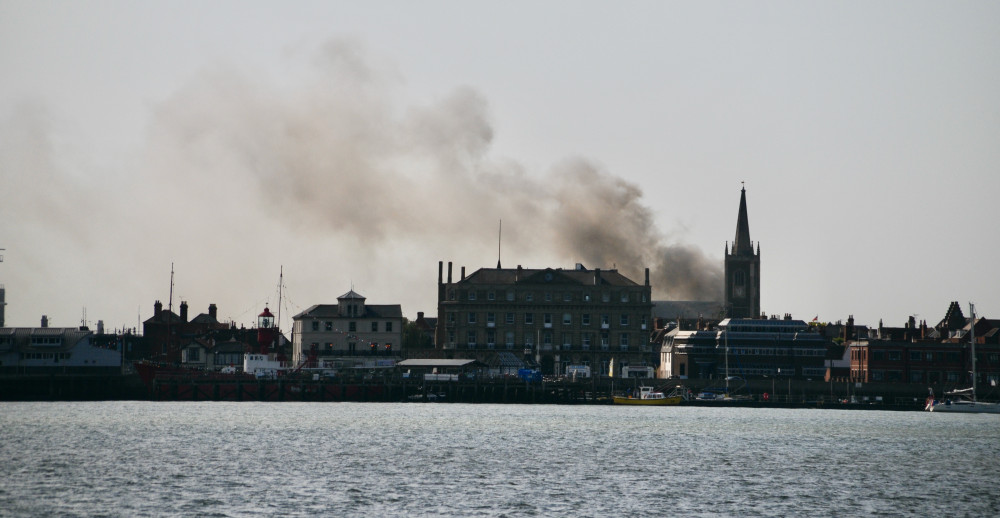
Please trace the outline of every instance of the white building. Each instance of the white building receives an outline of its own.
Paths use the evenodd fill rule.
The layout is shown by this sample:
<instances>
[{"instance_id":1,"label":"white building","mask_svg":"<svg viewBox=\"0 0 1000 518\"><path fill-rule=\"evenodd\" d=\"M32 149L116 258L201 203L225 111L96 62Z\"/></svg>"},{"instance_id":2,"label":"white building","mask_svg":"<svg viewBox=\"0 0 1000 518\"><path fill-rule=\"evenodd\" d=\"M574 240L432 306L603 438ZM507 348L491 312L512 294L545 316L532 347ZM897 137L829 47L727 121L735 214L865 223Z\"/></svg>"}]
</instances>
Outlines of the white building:
<instances>
[{"instance_id":1,"label":"white building","mask_svg":"<svg viewBox=\"0 0 1000 518\"><path fill-rule=\"evenodd\" d=\"M366 305L366 299L352 290L338 298L338 304L315 305L293 317L293 363L298 366L312 354L318 359L349 356L384 356L397 354L402 343L403 319L401 305Z\"/></svg>"}]
</instances>

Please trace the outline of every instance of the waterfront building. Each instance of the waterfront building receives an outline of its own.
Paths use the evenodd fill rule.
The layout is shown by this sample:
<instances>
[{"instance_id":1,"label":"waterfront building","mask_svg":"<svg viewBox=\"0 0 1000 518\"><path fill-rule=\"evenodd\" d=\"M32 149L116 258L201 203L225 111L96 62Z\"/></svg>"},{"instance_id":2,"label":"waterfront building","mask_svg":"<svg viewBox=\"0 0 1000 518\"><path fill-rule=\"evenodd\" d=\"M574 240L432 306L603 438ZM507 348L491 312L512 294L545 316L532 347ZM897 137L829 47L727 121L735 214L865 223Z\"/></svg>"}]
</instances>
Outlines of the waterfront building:
<instances>
[{"instance_id":1,"label":"waterfront building","mask_svg":"<svg viewBox=\"0 0 1000 518\"><path fill-rule=\"evenodd\" d=\"M758 242L756 252L750 239L745 188L742 188L735 237L730 249L728 242L725 251L725 278L724 305L727 318L756 318L761 315L760 300L760 250Z\"/></svg>"},{"instance_id":2,"label":"waterfront building","mask_svg":"<svg viewBox=\"0 0 1000 518\"><path fill-rule=\"evenodd\" d=\"M404 321L400 304L378 305L367 304L365 297L352 290L337 298L338 303L314 305L293 317L292 362L297 366L306 360L319 361L326 359L363 356L391 356L400 354Z\"/></svg>"},{"instance_id":3,"label":"waterfront building","mask_svg":"<svg viewBox=\"0 0 1000 518\"><path fill-rule=\"evenodd\" d=\"M467 276L463 266L459 279L453 280L452 263L448 263L447 279L443 273L443 263L439 263L438 296L438 316L435 338L436 349L453 358L474 358L494 368L514 369L513 362L523 362L524 366L537 367L546 375L564 375L575 367L587 366L594 375L636 376L653 377L657 358L650 345L652 306L648 267L645 271L645 283L638 284L616 270L588 269L579 263L574 269L550 268L539 269L513 268L482 268Z\"/></svg>"},{"instance_id":4,"label":"waterfront building","mask_svg":"<svg viewBox=\"0 0 1000 518\"><path fill-rule=\"evenodd\" d=\"M943 319L932 329L925 321L918 324L912 316L902 328L884 327L880 321L878 329L868 338L859 338L848 343L851 353L850 381L860 383L913 383L936 387L939 392L972 386L970 334L974 325L976 342L976 384L980 389L980 395L1000 393L1000 321L979 317L974 323L964 316L957 302L952 302Z\"/></svg>"},{"instance_id":5,"label":"waterfront building","mask_svg":"<svg viewBox=\"0 0 1000 518\"><path fill-rule=\"evenodd\" d=\"M783 379L823 379L827 373L826 358L831 342L804 321L791 319L789 314L782 319L725 319L712 329L707 327L688 330L676 327L663 335L661 349L661 373L667 377L724 379L727 375L748 379L771 377Z\"/></svg>"},{"instance_id":6,"label":"waterfront building","mask_svg":"<svg viewBox=\"0 0 1000 518\"><path fill-rule=\"evenodd\" d=\"M0 328L0 372L11 374L37 374L46 373L77 374L86 373L117 374L121 373L123 343L127 337L111 335L96 335L86 327L74 328L53 328L44 326L33 328Z\"/></svg>"},{"instance_id":7,"label":"waterfront building","mask_svg":"<svg viewBox=\"0 0 1000 518\"><path fill-rule=\"evenodd\" d=\"M233 328L232 324L220 323L217 318L217 308L215 304L209 304L207 313L203 313L192 319L188 320L188 305L186 301L181 302L179 308L179 314L175 313L169 308L165 310L161 302L157 300L154 304L154 315L143 322L143 333L148 359L166 362L177 363L183 362L182 351L188 339L194 337L203 337L215 331L229 330Z\"/></svg>"}]
</instances>

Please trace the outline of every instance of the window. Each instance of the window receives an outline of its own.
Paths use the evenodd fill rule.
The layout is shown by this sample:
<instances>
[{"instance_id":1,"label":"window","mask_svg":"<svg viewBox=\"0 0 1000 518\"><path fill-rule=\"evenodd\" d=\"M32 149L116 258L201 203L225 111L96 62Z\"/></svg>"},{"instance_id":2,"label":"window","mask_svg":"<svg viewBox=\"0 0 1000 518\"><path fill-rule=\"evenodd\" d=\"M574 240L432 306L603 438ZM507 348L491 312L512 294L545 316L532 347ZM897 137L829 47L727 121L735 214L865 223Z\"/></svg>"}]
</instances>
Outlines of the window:
<instances>
[{"instance_id":1,"label":"window","mask_svg":"<svg viewBox=\"0 0 1000 518\"><path fill-rule=\"evenodd\" d=\"M602 314L604 315L601 315L601 324L602 328L608 328L610 324L610 315L606 314Z\"/></svg>"},{"instance_id":2,"label":"window","mask_svg":"<svg viewBox=\"0 0 1000 518\"><path fill-rule=\"evenodd\" d=\"M602 300L602 302L610 302L610 293L608 292L602 292L601 296Z\"/></svg>"},{"instance_id":3,"label":"window","mask_svg":"<svg viewBox=\"0 0 1000 518\"><path fill-rule=\"evenodd\" d=\"M547 326L551 326L552 324L552 314L550 313L544 313L543 316L543 323Z\"/></svg>"},{"instance_id":4,"label":"window","mask_svg":"<svg viewBox=\"0 0 1000 518\"><path fill-rule=\"evenodd\" d=\"M331 321L327 321L326 323L325 321L325 327L326 331L332 331L333 327L333 325Z\"/></svg>"},{"instance_id":5,"label":"window","mask_svg":"<svg viewBox=\"0 0 1000 518\"><path fill-rule=\"evenodd\" d=\"M508 349L512 348L514 344L514 336L515 336L513 331L508 331L505 335L505 344Z\"/></svg>"},{"instance_id":6,"label":"window","mask_svg":"<svg viewBox=\"0 0 1000 518\"><path fill-rule=\"evenodd\" d=\"M487 333L487 347L492 348L495 346L496 340L496 334L495 330L488 330Z\"/></svg>"},{"instance_id":7,"label":"window","mask_svg":"<svg viewBox=\"0 0 1000 518\"><path fill-rule=\"evenodd\" d=\"M923 381L923 371L918 370L910 371L910 383L919 383Z\"/></svg>"},{"instance_id":8,"label":"window","mask_svg":"<svg viewBox=\"0 0 1000 518\"><path fill-rule=\"evenodd\" d=\"M487 294L487 299L490 301L494 301L495 299L495 292L493 291L489 291Z\"/></svg>"},{"instance_id":9,"label":"window","mask_svg":"<svg viewBox=\"0 0 1000 518\"><path fill-rule=\"evenodd\" d=\"M506 300L509 301L514 301L515 299L515 294L513 290L507 290L506 293Z\"/></svg>"},{"instance_id":10,"label":"window","mask_svg":"<svg viewBox=\"0 0 1000 518\"><path fill-rule=\"evenodd\" d=\"M525 301L530 302L534 301L533 300L533 293L531 292L527 292L525 295Z\"/></svg>"},{"instance_id":11,"label":"window","mask_svg":"<svg viewBox=\"0 0 1000 518\"><path fill-rule=\"evenodd\" d=\"M585 350L589 349L589 348L591 344L591 333L583 333L581 338L582 342L583 349Z\"/></svg>"},{"instance_id":12,"label":"window","mask_svg":"<svg viewBox=\"0 0 1000 518\"><path fill-rule=\"evenodd\" d=\"M476 322L476 313L474 312L469 312L468 315L468 323L473 324L477 323Z\"/></svg>"},{"instance_id":13,"label":"window","mask_svg":"<svg viewBox=\"0 0 1000 518\"><path fill-rule=\"evenodd\" d=\"M491 312L487 312L487 325L495 325L495 313Z\"/></svg>"},{"instance_id":14,"label":"window","mask_svg":"<svg viewBox=\"0 0 1000 518\"><path fill-rule=\"evenodd\" d=\"M620 297L620 301L623 303L628 303L630 299L629 294L626 292L622 292Z\"/></svg>"},{"instance_id":15,"label":"window","mask_svg":"<svg viewBox=\"0 0 1000 518\"><path fill-rule=\"evenodd\" d=\"M891 361L900 361L901 359L901 352L899 351L888 351L888 360Z\"/></svg>"},{"instance_id":16,"label":"window","mask_svg":"<svg viewBox=\"0 0 1000 518\"><path fill-rule=\"evenodd\" d=\"M563 301L566 302L571 302L572 300L572 293L567 291L563 293Z\"/></svg>"},{"instance_id":17,"label":"window","mask_svg":"<svg viewBox=\"0 0 1000 518\"><path fill-rule=\"evenodd\" d=\"M590 324L590 315L588 314L582 314L581 317L581 324L585 326L589 326Z\"/></svg>"},{"instance_id":18,"label":"window","mask_svg":"<svg viewBox=\"0 0 1000 518\"><path fill-rule=\"evenodd\" d=\"M448 313L448 321L450 324L454 324L456 320L455 313Z\"/></svg>"},{"instance_id":19,"label":"window","mask_svg":"<svg viewBox=\"0 0 1000 518\"><path fill-rule=\"evenodd\" d=\"M467 345L471 347L475 346L476 344L476 331L468 331L467 334Z\"/></svg>"},{"instance_id":20,"label":"window","mask_svg":"<svg viewBox=\"0 0 1000 518\"><path fill-rule=\"evenodd\" d=\"M551 347L552 343L552 333L550 332L545 332L542 336L542 342L544 346L548 346Z\"/></svg>"},{"instance_id":21,"label":"window","mask_svg":"<svg viewBox=\"0 0 1000 518\"><path fill-rule=\"evenodd\" d=\"M312 324L312 331L318 331L319 329L319 322L317 321L313 321Z\"/></svg>"},{"instance_id":22,"label":"window","mask_svg":"<svg viewBox=\"0 0 1000 518\"><path fill-rule=\"evenodd\" d=\"M378 325L377 321L373 321L372 323L371 321L371 331L373 332L377 332L378 330Z\"/></svg>"},{"instance_id":23,"label":"window","mask_svg":"<svg viewBox=\"0 0 1000 518\"><path fill-rule=\"evenodd\" d=\"M506 315L505 322L508 324L514 324L515 322L515 314L512 312L507 312Z\"/></svg>"},{"instance_id":24,"label":"window","mask_svg":"<svg viewBox=\"0 0 1000 518\"><path fill-rule=\"evenodd\" d=\"M910 351L910 355L909 356L911 361L920 361L921 359L921 352L919 351L913 350L915 351Z\"/></svg>"},{"instance_id":25,"label":"window","mask_svg":"<svg viewBox=\"0 0 1000 518\"><path fill-rule=\"evenodd\" d=\"M604 350L608 350L609 346L609 337L605 335L601 335L601 349Z\"/></svg>"},{"instance_id":26,"label":"window","mask_svg":"<svg viewBox=\"0 0 1000 518\"><path fill-rule=\"evenodd\" d=\"M571 334L569 333L562 333L562 346L564 350L569 350L571 347Z\"/></svg>"},{"instance_id":27,"label":"window","mask_svg":"<svg viewBox=\"0 0 1000 518\"><path fill-rule=\"evenodd\" d=\"M385 331L388 332L392 332L393 328L392 323L391 321L387 321L386 323L385 321Z\"/></svg>"},{"instance_id":28,"label":"window","mask_svg":"<svg viewBox=\"0 0 1000 518\"><path fill-rule=\"evenodd\" d=\"M476 299L476 292L473 290L469 290L468 293L468 300L473 301L477 300Z\"/></svg>"},{"instance_id":29,"label":"window","mask_svg":"<svg viewBox=\"0 0 1000 518\"><path fill-rule=\"evenodd\" d=\"M629 335L624 333L623 332L620 336L620 346L622 350L626 350L629 346Z\"/></svg>"},{"instance_id":30,"label":"window","mask_svg":"<svg viewBox=\"0 0 1000 518\"><path fill-rule=\"evenodd\" d=\"M525 313L524 316L524 323L528 325L532 325L533 323L533 313Z\"/></svg>"},{"instance_id":31,"label":"window","mask_svg":"<svg viewBox=\"0 0 1000 518\"><path fill-rule=\"evenodd\" d=\"M878 350L872 352L872 361L884 361L885 357L884 351Z\"/></svg>"},{"instance_id":32,"label":"window","mask_svg":"<svg viewBox=\"0 0 1000 518\"><path fill-rule=\"evenodd\" d=\"M584 292L583 296L583 300L584 302L588 302L591 300L591 296L589 292Z\"/></svg>"},{"instance_id":33,"label":"window","mask_svg":"<svg viewBox=\"0 0 1000 518\"><path fill-rule=\"evenodd\" d=\"M563 318L563 323L564 325L568 325L572 324L572 315L569 313L564 313Z\"/></svg>"},{"instance_id":34,"label":"window","mask_svg":"<svg viewBox=\"0 0 1000 518\"><path fill-rule=\"evenodd\" d=\"M191 362L195 362L199 361L200 356L198 348L191 348L187 350L187 361Z\"/></svg>"},{"instance_id":35,"label":"window","mask_svg":"<svg viewBox=\"0 0 1000 518\"><path fill-rule=\"evenodd\" d=\"M629 325L629 315L623 313L620 317L620 326L625 327Z\"/></svg>"},{"instance_id":36,"label":"window","mask_svg":"<svg viewBox=\"0 0 1000 518\"><path fill-rule=\"evenodd\" d=\"M352 321L350 322L349 323L349 332L356 332L357 330L356 322Z\"/></svg>"},{"instance_id":37,"label":"window","mask_svg":"<svg viewBox=\"0 0 1000 518\"><path fill-rule=\"evenodd\" d=\"M544 293L544 300L547 302L552 301L552 293L548 291L547 291L545 292Z\"/></svg>"},{"instance_id":38,"label":"window","mask_svg":"<svg viewBox=\"0 0 1000 518\"><path fill-rule=\"evenodd\" d=\"M934 353L932 352L927 352L925 356L926 361L931 362L933 361L934 357Z\"/></svg>"}]
</instances>

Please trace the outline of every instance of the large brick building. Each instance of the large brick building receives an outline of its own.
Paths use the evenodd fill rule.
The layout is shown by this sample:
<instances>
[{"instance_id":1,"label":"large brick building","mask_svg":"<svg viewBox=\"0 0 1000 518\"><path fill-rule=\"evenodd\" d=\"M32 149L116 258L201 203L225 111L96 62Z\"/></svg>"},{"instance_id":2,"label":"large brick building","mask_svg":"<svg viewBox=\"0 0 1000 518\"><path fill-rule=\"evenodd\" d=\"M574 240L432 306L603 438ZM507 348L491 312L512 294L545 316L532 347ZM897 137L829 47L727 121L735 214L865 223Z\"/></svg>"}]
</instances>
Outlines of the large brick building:
<instances>
[{"instance_id":1,"label":"large brick building","mask_svg":"<svg viewBox=\"0 0 1000 518\"><path fill-rule=\"evenodd\" d=\"M497 356L516 357L529 365L537 364L545 375L564 375L570 365L589 366L594 375L607 375L613 364L616 376L645 373L651 376L657 359L650 345L652 307L649 269L645 269L645 282L640 285L615 270L587 269L581 264L572 269L481 268L466 277L464 266L459 278L453 281L452 264L448 263L446 279L443 272L443 263L439 263L438 296L438 316L435 338L436 347L454 358L473 358L493 366Z\"/></svg>"}]
</instances>

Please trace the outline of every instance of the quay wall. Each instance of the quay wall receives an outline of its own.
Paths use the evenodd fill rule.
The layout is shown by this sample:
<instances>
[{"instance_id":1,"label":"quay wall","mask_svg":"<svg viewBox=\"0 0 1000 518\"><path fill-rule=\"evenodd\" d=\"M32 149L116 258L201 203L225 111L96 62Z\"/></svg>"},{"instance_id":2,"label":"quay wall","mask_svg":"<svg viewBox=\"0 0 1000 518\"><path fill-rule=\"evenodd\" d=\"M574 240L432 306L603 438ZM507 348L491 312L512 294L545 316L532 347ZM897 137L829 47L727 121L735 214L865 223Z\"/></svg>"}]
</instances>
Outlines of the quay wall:
<instances>
[{"instance_id":1,"label":"quay wall","mask_svg":"<svg viewBox=\"0 0 1000 518\"><path fill-rule=\"evenodd\" d=\"M905 384L855 384L800 380L753 380L747 383L731 383L729 389L736 399L706 401L693 399L702 391L711 390L717 391L725 386L716 380L674 380L587 378L579 380L559 379L528 382L512 377L496 379L447 381L428 381L392 376L369 379L363 377L326 379L285 378L279 379L170 377L156 380L148 387L135 375L88 375L0 375L0 401L152 400L159 401L341 401L382 402L430 401L443 402L535 404L609 404L611 396L647 384L667 393L680 384L688 390L693 398L684 405L773 407L868 408L920 410L927 395L927 386ZM934 390L938 394L945 392L943 387Z\"/></svg>"}]
</instances>

